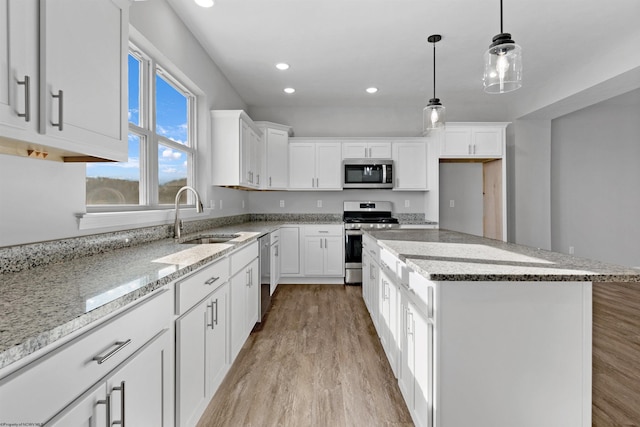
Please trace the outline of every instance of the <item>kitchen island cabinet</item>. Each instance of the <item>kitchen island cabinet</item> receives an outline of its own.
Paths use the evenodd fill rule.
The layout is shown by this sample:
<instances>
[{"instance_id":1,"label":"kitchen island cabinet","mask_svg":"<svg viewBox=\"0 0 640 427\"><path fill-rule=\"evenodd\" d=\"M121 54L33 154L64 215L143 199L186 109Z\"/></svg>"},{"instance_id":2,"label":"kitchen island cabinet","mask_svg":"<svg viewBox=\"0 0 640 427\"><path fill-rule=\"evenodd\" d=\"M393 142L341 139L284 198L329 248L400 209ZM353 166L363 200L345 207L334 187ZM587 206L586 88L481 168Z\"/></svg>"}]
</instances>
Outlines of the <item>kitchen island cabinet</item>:
<instances>
[{"instance_id":1,"label":"kitchen island cabinet","mask_svg":"<svg viewBox=\"0 0 640 427\"><path fill-rule=\"evenodd\" d=\"M592 282L640 282L640 274L635 270L444 230L366 231L376 242L387 267L382 268L386 275L399 284L398 312L401 320L394 326L383 313L371 313L382 323L378 329L396 337L400 354L398 381L416 426L448 427L464 425L485 426L591 426L591 380ZM394 341L385 337L388 346Z\"/></svg>"}]
</instances>

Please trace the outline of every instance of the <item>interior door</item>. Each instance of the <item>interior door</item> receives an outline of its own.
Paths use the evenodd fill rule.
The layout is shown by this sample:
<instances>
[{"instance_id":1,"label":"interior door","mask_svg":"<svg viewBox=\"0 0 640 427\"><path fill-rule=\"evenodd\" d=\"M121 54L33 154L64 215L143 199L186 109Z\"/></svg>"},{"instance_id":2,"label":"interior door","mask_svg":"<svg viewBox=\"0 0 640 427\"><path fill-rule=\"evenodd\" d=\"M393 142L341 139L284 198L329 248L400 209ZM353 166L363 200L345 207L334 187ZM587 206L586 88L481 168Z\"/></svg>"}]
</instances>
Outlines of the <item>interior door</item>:
<instances>
[{"instance_id":1,"label":"interior door","mask_svg":"<svg viewBox=\"0 0 640 427\"><path fill-rule=\"evenodd\" d=\"M502 189L502 160L499 159L483 163L483 233L484 237L500 240L503 240L503 215L502 202L503 198Z\"/></svg>"}]
</instances>

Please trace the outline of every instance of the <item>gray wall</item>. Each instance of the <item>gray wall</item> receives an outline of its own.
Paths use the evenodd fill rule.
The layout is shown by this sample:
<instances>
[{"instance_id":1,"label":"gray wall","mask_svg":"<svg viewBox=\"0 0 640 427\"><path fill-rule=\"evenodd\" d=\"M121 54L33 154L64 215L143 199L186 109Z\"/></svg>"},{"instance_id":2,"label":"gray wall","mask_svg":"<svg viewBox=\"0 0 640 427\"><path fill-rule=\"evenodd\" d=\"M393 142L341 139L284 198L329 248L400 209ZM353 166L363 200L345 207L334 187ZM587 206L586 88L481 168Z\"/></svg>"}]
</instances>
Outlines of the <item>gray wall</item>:
<instances>
[{"instance_id":1,"label":"gray wall","mask_svg":"<svg viewBox=\"0 0 640 427\"><path fill-rule=\"evenodd\" d=\"M482 236L483 232L483 168L481 163L440 163L440 228ZM454 207L450 207L450 200L454 200Z\"/></svg>"},{"instance_id":2,"label":"gray wall","mask_svg":"<svg viewBox=\"0 0 640 427\"><path fill-rule=\"evenodd\" d=\"M575 255L632 266L640 266L640 89L553 120L551 128L551 250L568 253L570 245L575 247Z\"/></svg>"}]
</instances>

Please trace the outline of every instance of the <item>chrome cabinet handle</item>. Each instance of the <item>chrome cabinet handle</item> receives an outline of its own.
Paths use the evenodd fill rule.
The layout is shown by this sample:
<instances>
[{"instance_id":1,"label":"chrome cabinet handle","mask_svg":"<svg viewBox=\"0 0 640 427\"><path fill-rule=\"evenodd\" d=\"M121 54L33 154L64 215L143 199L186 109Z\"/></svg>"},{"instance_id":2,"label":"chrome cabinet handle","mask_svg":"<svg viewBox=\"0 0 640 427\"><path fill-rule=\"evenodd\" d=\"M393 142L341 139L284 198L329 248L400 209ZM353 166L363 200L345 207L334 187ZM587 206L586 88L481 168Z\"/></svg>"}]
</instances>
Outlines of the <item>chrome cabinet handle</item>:
<instances>
[{"instance_id":1,"label":"chrome cabinet handle","mask_svg":"<svg viewBox=\"0 0 640 427\"><path fill-rule=\"evenodd\" d=\"M116 341L114 345L116 346L115 348L103 356L95 356L92 360L96 361L99 365L105 362L125 347L131 343L131 339L127 339L126 341Z\"/></svg>"},{"instance_id":2,"label":"chrome cabinet handle","mask_svg":"<svg viewBox=\"0 0 640 427\"><path fill-rule=\"evenodd\" d=\"M63 91L59 90L57 95L52 93L52 97L58 99L59 120L58 123L51 123L53 127L58 127L59 131L63 131Z\"/></svg>"},{"instance_id":3,"label":"chrome cabinet handle","mask_svg":"<svg viewBox=\"0 0 640 427\"><path fill-rule=\"evenodd\" d=\"M126 382L122 381L120 387L114 387L113 390L116 391L120 391L121 393L121 419L119 420L113 421L112 424L117 424L123 426L121 427L125 427L125 383Z\"/></svg>"},{"instance_id":4,"label":"chrome cabinet handle","mask_svg":"<svg viewBox=\"0 0 640 427\"><path fill-rule=\"evenodd\" d=\"M18 81L17 84L20 85L24 85L25 104L25 113L18 113L18 117L24 117L26 122L30 122L30 77L26 74L23 81Z\"/></svg>"},{"instance_id":5,"label":"chrome cabinet handle","mask_svg":"<svg viewBox=\"0 0 640 427\"><path fill-rule=\"evenodd\" d=\"M316 188L319 188L319 178L316 178Z\"/></svg>"},{"instance_id":6,"label":"chrome cabinet handle","mask_svg":"<svg viewBox=\"0 0 640 427\"><path fill-rule=\"evenodd\" d=\"M111 395L107 393L106 400L99 400L96 402L98 405L102 404L106 405L106 425L107 427L111 427Z\"/></svg>"},{"instance_id":7,"label":"chrome cabinet handle","mask_svg":"<svg viewBox=\"0 0 640 427\"><path fill-rule=\"evenodd\" d=\"M207 327L213 329L214 325L214 322L213 303L211 304L207 304L207 315L210 307L211 309L211 314L210 318L211 322L207 322Z\"/></svg>"},{"instance_id":8,"label":"chrome cabinet handle","mask_svg":"<svg viewBox=\"0 0 640 427\"><path fill-rule=\"evenodd\" d=\"M312 188L314 188L314 186L315 178L312 178Z\"/></svg>"},{"instance_id":9,"label":"chrome cabinet handle","mask_svg":"<svg viewBox=\"0 0 640 427\"><path fill-rule=\"evenodd\" d=\"M272 178L270 175L269 180L269 187L273 186L272 185Z\"/></svg>"},{"instance_id":10,"label":"chrome cabinet handle","mask_svg":"<svg viewBox=\"0 0 640 427\"><path fill-rule=\"evenodd\" d=\"M211 277L211 278L205 281L204 283L207 285L211 285L218 280L219 280L220 277Z\"/></svg>"},{"instance_id":11,"label":"chrome cabinet handle","mask_svg":"<svg viewBox=\"0 0 640 427\"><path fill-rule=\"evenodd\" d=\"M257 177L257 181L256 185L260 185L260 174L258 174Z\"/></svg>"},{"instance_id":12,"label":"chrome cabinet handle","mask_svg":"<svg viewBox=\"0 0 640 427\"><path fill-rule=\"evenodd\" d=\"M273 256L277 257L279 256L278 252L279 246L276 246L274 247L275 251L275 255Z\"/></svg>"},{"instance_id":13,"label":"chrome cabinet handle","mask_svg":"<svg viewBox=\"0 0 640 427\"><path fill-rule=\"evenodd\" d=\"M213 309L215 306L215 315L213 321L216 326L218 325L218 299L216 298L217 299L213 302L212 313L213 315Z\"/></svg>"}]
</instances>

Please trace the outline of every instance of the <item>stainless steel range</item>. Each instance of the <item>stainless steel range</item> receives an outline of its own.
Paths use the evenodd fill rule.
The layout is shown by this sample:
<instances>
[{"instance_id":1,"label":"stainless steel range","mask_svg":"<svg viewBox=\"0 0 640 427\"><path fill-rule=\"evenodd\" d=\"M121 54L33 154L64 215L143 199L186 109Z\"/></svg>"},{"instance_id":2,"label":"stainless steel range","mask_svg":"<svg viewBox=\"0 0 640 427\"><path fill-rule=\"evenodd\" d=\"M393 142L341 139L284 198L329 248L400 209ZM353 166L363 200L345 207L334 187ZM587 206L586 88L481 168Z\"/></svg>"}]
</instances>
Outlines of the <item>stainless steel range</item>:
<instances>
[{"instance_id":1,"label":"stainless steel range","mask_svg":"<svg viewBox=\"0 0 640 427\"><path fill-rule=\"evenodd\" d=\"M345 284L358 284L362 283L362 239L363 229L371 228L380 229L398 227L398 220L392 217L392 203L385 201L345 201L343 205L343 218L345 229Z\"/></svg>"}]
</instances>

